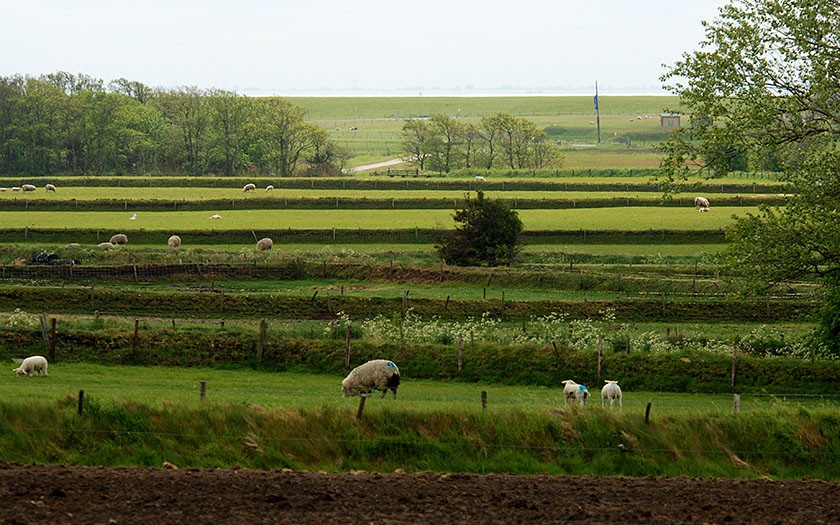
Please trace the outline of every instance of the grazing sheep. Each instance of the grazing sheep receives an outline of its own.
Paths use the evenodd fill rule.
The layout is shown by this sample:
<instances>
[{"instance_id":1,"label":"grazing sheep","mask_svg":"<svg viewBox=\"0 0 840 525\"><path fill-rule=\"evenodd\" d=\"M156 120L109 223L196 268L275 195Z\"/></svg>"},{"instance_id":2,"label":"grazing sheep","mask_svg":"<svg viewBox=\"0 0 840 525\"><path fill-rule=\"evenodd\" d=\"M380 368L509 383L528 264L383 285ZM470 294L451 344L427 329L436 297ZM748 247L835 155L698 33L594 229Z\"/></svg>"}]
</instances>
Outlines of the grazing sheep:
<instances>
[{"instance_id":1,"label":"grazing sheep","mask_svg":"<svg viewBox=\"0 0 840 525\"><path fill-rule=\"evenodd\" d=\"M102 242L97 245L98 248L103 248L107 249L114 248L114 244L110 242Z\"/></svg>"},{"instance_id":2,"label":"grazing sheep","mask_svg":"<svg viewBox=\"0 0 840 525\"><path fill-rule=\"evenodd\" d=\"M243 188L244 193L245 192L254 191L256 188L255 184L251 183L247 183Z\"/></svg>"},{"instance_id":3,"label":"grazing sheep","mask_svg":"<svg viewBox=\"0 0 840 525\"><path fill-rule=\"evenodd\" d=\"M77 243L69 243L65 245L65 249L70 250L76 250L81 249L81 244Z\"/></svg>"},{"instance_id":4,"label":"grazing sheep","mask_svg":"<svg viewBox=\"0 0 840 525\"><path fill-rule=\"evenodd\" d=\"M30 356L23 360L18 368L12 369L18 375L27 375L31 377L34 373L43 374L45 377L47 374L48 364L46 359L42 356Z\"/></svg>"},{"instance_id":5,"label":"grazing sheep","mask_svg":"<svg viewBox=\"0 0 840 525\"><path fill-rule=\"evenodd\" d=\"M137 213L135 213L128 219L132 220L136 220L137 218Z\"/></svg>"},{"instance_id":6,"label":"grazing sheep","mask_svg":"<svg viewBox=\"0 0 840 525\"><path fill-rule=\"evenodd\" d=\"M177 235L173 235L168 239L167 244L170 248L176 249L180 247L181 243L181 238Z\"/></svg>"},{"instance_id":7,"label":"grazing sheep","mask_svg":"<svg viewBox=\"0 0 840 525\"><path fill-rule=\"evenodd\" d=\"M14 187L14 186L10 189L12 189L12 192L18 192L22 189L19 187Z\"/></svg>"},{"instance_id":8,"label":"grazing sheep","mask_svg":"<svg viewBox=\"0 0 840 525\"><path fill-rule=\"evenodd\" d=\"M111 237L110 242L111 244L116 245L120 244L118 245L126 244L128 241L127 236L124 234L116 234Z\"/></svg>"},{"instance_id":9,"label":"grazing sheep","mask_svg":"<svg viewBox=\"0 0 840 525\"><path fill-rule=\"evenodd\" d=\"M267 187L266 185L265 191L271 191L275 188L274 187L273 185L268 185Z\"/></svg>"},{"instance_id":10,"label":"grazing sheep","mask_svg":"<svg viewBox=\"0 0 840 525\"><path fill-rule=\"evenodd\" d=\"M483 182L486 181L486 178L482 176L475 176L475 181Z\"/></svg>"},{"instance_id":11,"label":"grazing sheep","mask_svg":"<svg viewBox=\"0 0 840 525\"><path fill-rule=\"evenodd\" d=\"M273 246L273 242L271 238L263 238L258 241L256 246L258 250L264 251L267 250L271 250Z\"/></svg>"},{"instance_id":12,"label":"grazing sheep","mask_svg":"<svg viewBox=\"0 0 840 525\"><path fill-rule=\"evenodd\" d=\"M52 184L46 184L45 186L45 190L48 192L56 192L56 187Z\"/></svg>"},{"instance_id":13,"label":"grazing sheep","mask_svg":"<svg viewBox=\"0 0 840 525\"><path fill-rule=\"evenodd\" d=\"M708 199L701 196L697 196L694 200L695 207L700 211L704 208L708 211L710 204Z\"/></svg>"},{"instance_id":14,"label":"grazing sheep","mask_svg":"<svg viewBox=\"0 0 840 525\"><path fill-rule=\"evenodd\" d=\"M5 192L9 189L5 187L0 187L0 192Z\"/></svg>"},{"instance_id":15,"label":"grazing sheep","mask_svg":"<svg viewBox=\"0 0 840 525\"><path fill-rule=\"evenodd\" d=\"M383 359L379 359L367 362L353 369L342 382L342 392L344 396L360 395L365 396L375 390L381 391L383 399L389 389L395 399L400 381L400 373L396 364L391 361Z\"/></svg>"},{"instance_id":16,"label":"grazing sheep","mask_svg":"<svg viewBox=\"0 0 840 525\"><path fill-rule=\"evenodd\" d=\"M580 405L583 406L590 394L588 388L584 385L578 384L572 380L565 380L561 382L565 385L564 390L564 404L567 404L569 400L573 398L577 400Z\"/></svg>"},{"instance_id":17,"label":"grazing sheep","mask_svg":"<svg viewBox=\"0 0 840 525\"><path fill-rule=\"evenodd\" d=\"M222 217L222 216L218 214L214 214L209 217L211 219L221 219Z\"/></svg>"},{"instance_id":18,"label":"grazing sheep","mask_svg":"<svg viewBox=\"0 0 840 525\"><path fill-rule=\"evenodd\" d=\"M25 184L21 186L22 191L25 192L33 192L37 189L35 185L29 184Z\"/></svg>"},{"instance_id":19,"label":"grazing sheep","mask_svg":"<svg viewBox=\"0 0 840 525\"><path fill-rule=\"evenodd\" d=\"M606 400L609 400L610 406L611 408L613 406L615 401L618 400L620 409L622 406L622 391L617 382L619 381L605 380L605 384L601 391L602 403L602 408L604 405Z\"/></svg>"}]
</instances>

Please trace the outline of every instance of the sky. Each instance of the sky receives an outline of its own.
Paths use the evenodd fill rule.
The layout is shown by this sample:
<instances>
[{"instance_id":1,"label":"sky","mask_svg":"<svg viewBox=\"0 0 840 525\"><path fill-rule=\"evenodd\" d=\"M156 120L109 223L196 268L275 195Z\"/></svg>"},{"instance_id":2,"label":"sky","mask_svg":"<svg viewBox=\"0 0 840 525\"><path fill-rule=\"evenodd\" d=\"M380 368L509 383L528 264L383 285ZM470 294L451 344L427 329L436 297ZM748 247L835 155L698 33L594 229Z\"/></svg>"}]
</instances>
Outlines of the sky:
<instances>
[{"instance_id":1,"label":"sky","mask_svg":"<svg viewBox=\"0 0 840 525\"><path fill-rule=\"evenodd\" d=\"M0 76L23 75L35 76L60 71L88 75L109 82L120 77L158 88L197 87L201 89L215 88L256 95L294 95L326 93L418 94L503 92L556 94L593 91L596 80L602 93L663 93L659 78L683 53L697 49L704 36L701 21L714 19L725 0L413 0L143 0L0 0L0 11L4 20L0 34Z\"/></svg>"}]
</instances>

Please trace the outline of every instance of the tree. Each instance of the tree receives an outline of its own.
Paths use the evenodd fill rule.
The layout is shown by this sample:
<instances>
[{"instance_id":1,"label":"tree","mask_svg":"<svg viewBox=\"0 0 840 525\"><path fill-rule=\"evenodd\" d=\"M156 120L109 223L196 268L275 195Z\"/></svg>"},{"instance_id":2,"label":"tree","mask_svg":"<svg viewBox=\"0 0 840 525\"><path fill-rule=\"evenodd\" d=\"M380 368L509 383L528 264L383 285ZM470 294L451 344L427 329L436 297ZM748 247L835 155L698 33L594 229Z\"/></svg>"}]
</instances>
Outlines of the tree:
<instances>
[{"instance_id":1,"label":"tree","mask_svg":"<svg viewBox=\"0 0 840 525\"><path fill-rule=\"evenodd\" d=\"M677 131L664 146L663 180L675 191L687 182L693 167L707 168L714 176L727 172L735 158L758 159L757 164L770 161L794 194L784 208L762 207L758 214L739 219L727 234L731 242L725 253L730 264L757 284L766 285L804 277L821 279L826 293L821 332L824 342L838 356L840 351L840 254L840 132L840 84L836 73L840 70L840 7L835 0L735 0L720 9L718 19L705 24L705 38L698 51L685 55L662 77L671 91L679 95L682 108L691 115L693 126Z\"/></svg>"},{"instance_id":2,"label":"tree","mask_svg":"<svg viewBox=\"0 0 840 525\"><path fill-rule=\"evenodd\" d=\"M483 191L478 191L476 199L471 199L467 193L464 208L456 209L453 218L458 224L453 232L442 235L438 240L436 248L440 257L449 263L461 266L476 266L480 265L495 266L512 264L520 252L520 236L523 226L517 212L509 207L504 201L485 199Z\"/></svg>"},{"instance_id":3,"label":"tree","mask_svg":"<svg viewBox=\"0 0 840 525\"><path fill-rule=\"evenodd\" d=\"M422 119L407 119L404 124L401 131L402 143L401 141L403 151L418 165L420 170L425 170L426 161L430 154L430 144L433 134L427 121Z\"/></svg>"}]
</instances>

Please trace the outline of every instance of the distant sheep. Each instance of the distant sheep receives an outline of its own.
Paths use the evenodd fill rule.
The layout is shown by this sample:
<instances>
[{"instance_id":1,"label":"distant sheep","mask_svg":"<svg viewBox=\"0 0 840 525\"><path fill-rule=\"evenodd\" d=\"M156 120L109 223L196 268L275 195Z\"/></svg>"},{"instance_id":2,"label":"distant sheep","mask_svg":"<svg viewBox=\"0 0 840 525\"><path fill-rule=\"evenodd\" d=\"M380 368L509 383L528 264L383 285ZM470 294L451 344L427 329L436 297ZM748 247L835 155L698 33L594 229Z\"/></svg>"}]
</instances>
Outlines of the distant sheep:
<instances>
[{"instance_id":1,"label":"distant sheep","mask_svg":"<svg viewBox=\"0 0 840 525\"><path fill-rule=\"evenodd\" d=\"M475 176L475 181L483 182L486 181L486 178L482 176Z\"/></svg>"},{"instance_id":2,"label":"distant sheep","mask_svg":"<svg viewBox=\"0 0 840 525\"><path fill-rule=\"evenodd\" d=\"M29 184L25 184L21 186L22 191L25 192L33 192L37 189L35 185Z\"/></svg>"},{"instance_id":3,"label":"distant sheep","mask_svg":"<svg viewBox=\"0 0 840 525\"><path fill-rule=\"evenodd\" d=\"M214 220L218 219L222 219L222 216L218 214L214 214L209 217L209 218Z\"/></svg>"},{"instance_id":4,"label":"distant sheep","mask_svg":"<svg viewBox=\"0 0 840 525\"><path fill-rule=\"evenodd\" d=\"M116 234L111 237L110 242L110 243L114 245L118 245L127 244L128 240L126 235L124 234Z\"/></svg>"},{"instance_id":5,"label":"distant sheep","mask_svg":"<svg viewBox=\"0 0 840 525\"><path fill-rule=\"evenodd\" d=\"M56 187L52 184L46 184L45 186L45 190L48 192L56 192Z\"/></svg>"},{"instance_id":6,"label":"distant sheep","mask_svg":"<svg viewBox=\"0 0 840 525\"><path fill-rule=\"evenodd\" d=\"M268 185L267 187L266 185L265 191L271 191L275 188L274 187L273 185Z\"/></svg>"},{"instance_id":7,"label":"distant sheep","mask_svg":"<svg viewBox=\"0 0 840 525\"><path fill-rule=\"evenodd\" d=\"M47 375L48 364L46 359L42 356L32 356L24 359L18 368L12 369L17 375L27 375L31 377L34 373Z\"/></svg>"},{"instance_id":8,"label":"distant sheep","mask_svg":"<svg viewBox=\"0 0 840 525\"><path fill-rule=\"evenodd\" d=\"M114 244L110 242L102 242L97 245L98 248L102 248L107 249L114 248Z\"/></svg>"},{"instance_id":9,"label":"distant sheep","mask_svg":"<svg viewBox=\"0 0 840 525\"><path fill-rule=\"evenodd\" d=\"M137 212L133 213L133 215L128 218L131 220L136 220L137 218L137 213L135 213Z\"/></svg>"},{"instance_id":10,"label":"distant sheep","mask_svg":"<svg viewBox=\"0 0 840 525\"><path fill-rule=\"evenodd\" d=\"M264 251L267 250L271 250L273 246L273 242L271 238L263 238L258 241L256 246L258 250Z\"/></svg>"},{"instance_id":11,"label":"distant sheep","mask_svg":"<svg viewBox=\"0 0 840 525\"><path fill-rule=\"evenodd\" d=\"M565 380L561 382L564 384L564 404L567 404L569 400L573 399L578 401L581 406L585 405L585 403L590 394L588 388L584 385L578 384L572 380Z\"/></svg>"},{"instance_id":12,"label":"distant sheep","mask_svg":"<svg viewBox=\"0 0 840 525\"><path fill-rule=\"evenodd\" d=\"M18 192L22 189L19 187L14 187L14 186L11 188L12 192Z\"/></svg>"},{"instance_id":13,"label":"distant sheep","mask_svg":"<svg viewBox=\"0 0 840 525\"><path fill-rule=\"evenodd\" d=\"M611 407L613 406L615 401L617 400L621 409L622 405L622 392L617 381L606 380L601 392L602 406L603 407L608 399Z\"/></svg>"},{"instance_id":14,"label":"distant sheep","mask_svg":"<svg viewBox=\"0 0 840 525\"><path fill-rule=\"evenodd\" d=\"M694 200L695 207L699 210L704 212L703 208L705 208L705 211L709 211L710 205L709 201L706 197L698 196Z\"/></svg>"},{"instance_id":15,"label":"distant sheep","mask_svg":"<svg viewBox=\"0 0 840 525\"><path fill-rule=\"evenodd\" d=\"M381 391L383 399L389 389L395 399L400 381L400 372L396 364L391 361L383 359L379 359L367 362L353 369L342 382L342 392L344 396L360 395L365 396L375 390Z\"/></svg>"},{"instance_id":16,"label":"distant sheep","mask_svg":"<svg viewBox=\"0 0 840 525\"><path fill-rule=\"evenodd\" d=\"M243 188L244 193L245 192L254 191L256 188L255 184L251 183L247 183Z\"/></svg>"},{"instance_id":17,"label":"distant sheep","mask_svg":"<svg viewBox=\"0 0 840 525\"><path fill-rule=\"evenodd\" d=\"M181 238L177 235L173 235L168 239L167 244L170 248L176 249L180 247L181 243Z\"/></svg>"}]
</instances>

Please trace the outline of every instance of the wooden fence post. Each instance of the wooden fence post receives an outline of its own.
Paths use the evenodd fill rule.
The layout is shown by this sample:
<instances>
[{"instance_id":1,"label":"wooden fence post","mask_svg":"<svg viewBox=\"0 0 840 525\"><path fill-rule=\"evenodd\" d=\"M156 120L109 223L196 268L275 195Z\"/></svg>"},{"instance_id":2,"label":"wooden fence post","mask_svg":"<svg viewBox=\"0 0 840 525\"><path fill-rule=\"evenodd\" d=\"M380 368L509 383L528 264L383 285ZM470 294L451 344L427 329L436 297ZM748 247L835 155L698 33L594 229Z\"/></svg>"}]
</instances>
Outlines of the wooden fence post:
<instances>
[{"instance_id":1,"label":"wooden fence post","mask_svg":"<svg viewBox=\"0 0 840 525\"><path fill-rule=\"evenodd\" d=\"M57 321L56 318L51 318L51 328L49 334L49 353L51 361L55 361L56 357L56 338L57 340L56 325Z\"/></svg>"},{"instance_id":2,"label":"wooden fence post","mask_svg":"<svg viewBox=\"0 0 840 525\"><path fill-rule=\"evenodd\" d=\"M345 369L350 369L351 355L351 322L348 321L346 328L345 363L344 362Z\"/></svg>"},{"instance_id":3,"label":"wooden fence post","mask_svg":"<svg viewBox=\"0 0 840 525\"><path fill-rule=\"evenodd\" d=\"M200 381L199 400L200 402L204 402L204 401L206 397L206 381Z\"/></svg>"},{"instance_id":4,"label":"wooden fence post","mask_svg":"<svg viewBox=\"0 0 840 525\"><path fill-rule=\"evenodd\" d=\"M136 352L138 340L139 324L139 319L135 318L133 338L132 341L132 359L136 358Z\"/></svg>"},{"instance_id":5,"label":"wooden fence post","mask_svg":"<svg viewBox=\"0 0 840 525\"><path fill-rule=\"evenodd\" d=\"M737 353L737 347L733 347L733 354L731 374L731 387L734 388L735 384L736 373Z\"/></svg>"},{"instance_id":6,"label":"wooden fence post","mask_svg":"<svg viewBox=\"0 0 840 525\"><path fill-rule=\"evenodd\" d=\"M602 365L603 351L604 341L603 337L599 337L598 343L597 366L597 378L600 383L602 376Z\"/></svg>"},{"instance_id":7,"label":"wooden fence post","mask_svg":"<svg viewBox=\"0 0 840 525\"><path fill-rule=\"evenodd\" d=\"M461 373L463 365L463 336L459 334L458 347L457 372L459 374Z\"/></svg>"},{"instance_id":8,"label":"wooden fence post","mask_svg":"<svg viewBox=\"0 0 840 525\"><path fill-rule=\"evenodd\" d=\"M82 416L83 410L84 390L80 390L79 392L78 399L77 413Z\"/></svg>"},{"instance_id":9,"label":"wooden fence post","mask_svg":"<svg viewBox=\"0 0 840 525\"><path fill-rule=\"evenodd\" d=\"M260 323L259 330L259 337L257 345L256 354L256 358L259 363L262 359L263 353L267 337L267 322L264 318Z\"/></svg>"},{"instance_id":10,"label":"wooden fence post","mask_svg":"<svg viewBox=\"0 0 840 525\"><path fill-rule=\"evenodd\" d=\"M486 411L487 405L487 392L482 390L481 395L481 402L483 411Z\"/></svg>"},{"instance_id":11,"label":"wooden fence post","mask_svg":"<svg viewBox=\"0 0 840 525\"><path fill-rule=\"evenodd\" d=\"M367 396L364 393L360 395L360 400L358 408L356 415L356 420L361 422L366 399Z\"/></svg>"},{"instance_id":12,"label":"wooden fence post","mask_svg":"<svg viewBox=\"0 0 840 525\"><path fill-rule=\"evenodd\" d=\"M736 414L740 412L740 395L738 394L734 394L733 401L733 407L734 411Z\"/></svg>"},{"instance_id":13,"label":"wooden fence post","mask_svg":"<svg viewBox=\"0 0 840 525\"><path fill-rule=\"evenodd\" d=\"M649 420L651 407L651 402L649 401L646 406L645 417L645 424L649 424Z\"/></svg>"}]
</instances>

